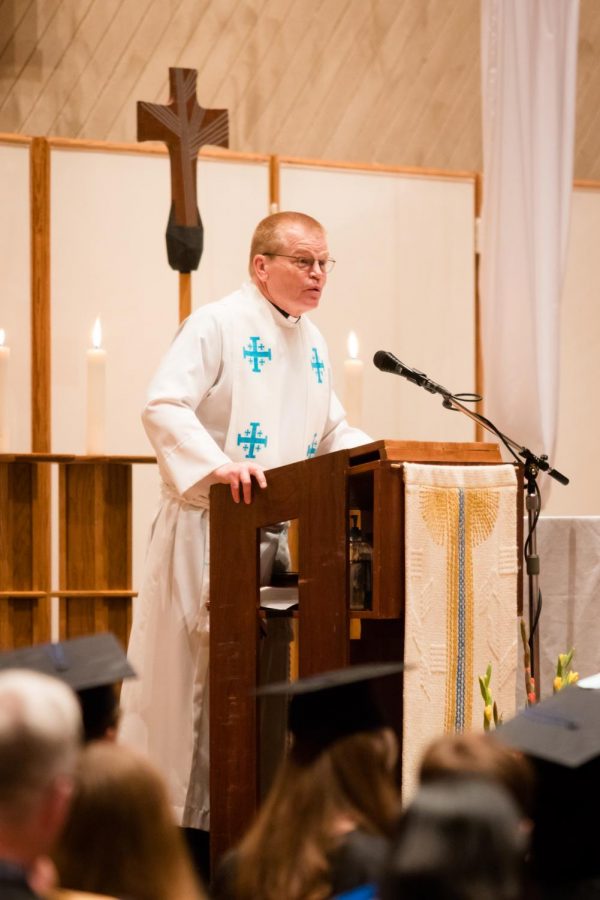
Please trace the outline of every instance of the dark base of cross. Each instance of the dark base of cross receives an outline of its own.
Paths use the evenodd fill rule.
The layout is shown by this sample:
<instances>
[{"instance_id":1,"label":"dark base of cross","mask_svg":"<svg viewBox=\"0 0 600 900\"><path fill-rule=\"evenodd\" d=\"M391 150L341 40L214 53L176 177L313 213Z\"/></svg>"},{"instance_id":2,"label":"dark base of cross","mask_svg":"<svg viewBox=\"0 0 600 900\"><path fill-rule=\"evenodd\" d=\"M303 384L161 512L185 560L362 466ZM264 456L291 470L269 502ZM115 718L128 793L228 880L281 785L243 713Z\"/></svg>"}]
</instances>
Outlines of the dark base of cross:
<instances>
[{"instance_id":1,"label":"dark base of cross","mask_svg":"<svg viewBox=\"0 0 600 900\"><path fill-rule=\"evenodd\" d=\"M190 273L198 268L203 251L204 235L203 225L198 211L198 226L182 226L175 223L174 209L172 205L169 217L166 233L167 256L170 267L181 273Z\"/></svg>"}]
</instances>

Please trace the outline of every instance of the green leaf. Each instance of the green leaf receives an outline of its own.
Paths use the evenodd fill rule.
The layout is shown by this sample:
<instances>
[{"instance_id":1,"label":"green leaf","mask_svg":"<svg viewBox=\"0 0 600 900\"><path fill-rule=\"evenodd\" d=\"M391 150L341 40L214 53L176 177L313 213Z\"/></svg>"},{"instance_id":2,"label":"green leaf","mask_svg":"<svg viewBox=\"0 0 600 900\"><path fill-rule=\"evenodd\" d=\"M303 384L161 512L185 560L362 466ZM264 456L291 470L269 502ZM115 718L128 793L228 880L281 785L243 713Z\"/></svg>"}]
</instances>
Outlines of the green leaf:
<instances>
[{"instance_id":1,"label":"green leaf","mask_svg":"<svg viewBox=\"0 0 600 900\"><path fill-rule=\"evenodd\" d=\"M488 691L487 686L482 676L478 676L479 683L482 696L486 705L488 705L488 696L489 692Z\"/></svg>"}]
</instances>

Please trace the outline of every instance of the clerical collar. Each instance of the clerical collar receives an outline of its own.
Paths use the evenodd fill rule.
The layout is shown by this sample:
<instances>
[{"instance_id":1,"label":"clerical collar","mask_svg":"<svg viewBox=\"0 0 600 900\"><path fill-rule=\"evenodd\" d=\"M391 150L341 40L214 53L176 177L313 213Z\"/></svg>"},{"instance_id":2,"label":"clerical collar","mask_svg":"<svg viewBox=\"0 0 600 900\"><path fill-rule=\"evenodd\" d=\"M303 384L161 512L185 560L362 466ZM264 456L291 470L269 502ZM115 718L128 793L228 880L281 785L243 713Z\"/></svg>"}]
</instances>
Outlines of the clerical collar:
<instances>
[{"instance_id":1,"label":"clerical collar","mask_svg":"<svg viewBox=\"0 0 600 900\"><path fill-rule=\"evenodd\" d=\"M300 316L296 317L292 316L287 312L281 308L276 304L270 300L269 301L273 307L282 315L292 323L296 323L300 320Z\"/></svg>"}]
</instances>

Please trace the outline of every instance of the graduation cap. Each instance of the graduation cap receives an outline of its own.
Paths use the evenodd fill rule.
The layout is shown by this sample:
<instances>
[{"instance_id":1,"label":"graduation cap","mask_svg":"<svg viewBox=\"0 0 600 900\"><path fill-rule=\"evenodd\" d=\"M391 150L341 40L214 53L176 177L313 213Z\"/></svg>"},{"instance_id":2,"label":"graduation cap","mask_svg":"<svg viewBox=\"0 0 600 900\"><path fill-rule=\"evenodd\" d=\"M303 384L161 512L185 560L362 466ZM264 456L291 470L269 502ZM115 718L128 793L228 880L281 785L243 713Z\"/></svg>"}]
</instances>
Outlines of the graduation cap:
<instances>
[{"instance_id":1,"label":"graduation cap","mask_svg":"<svg viewBox=\"0 0 600 900\"><path fill-rule=\"evenodd\" d=\"M566 767L576 768L600 756L600 690L573 685L562 690L548 699L525 709L514 718L496 729L494 736L503 743L519 750L530 756Z\"/></svg>"},{"instance_id":2,"label":"graduation cap","mask_svg":"<svg viewBox=\"0 0 600 900\"><path fill-rule=\"evenodd\" d=\"M82 710L85 739L90 740L103 737L107 730L116 725L118 706L114 687L117 682L136 674L127 659L125 652L114 635L109 632L90 636L85 636L57 643L45 643L0 653L0 670L17 668L28 669L59 678L71 687L78 695Z\"/></svg>"},{"instance_id":3,"label":"graduation cap","mask_svg":"<svg viewBox=\"0 0 600 900\"><path fill-rule=\"evenodd\" d=\"M388 727L389 723L377 700L372 686L375 680L401 672L405 665L400 662L357 665L300 679L294 682L283 682L262 687L256 691L257 696L287 695L291 698L288 713L288 727L294 738L294 753L297 758L307 762L315 758L325 749L339 739L360 732Z\"/></svg>"}]
</instances>

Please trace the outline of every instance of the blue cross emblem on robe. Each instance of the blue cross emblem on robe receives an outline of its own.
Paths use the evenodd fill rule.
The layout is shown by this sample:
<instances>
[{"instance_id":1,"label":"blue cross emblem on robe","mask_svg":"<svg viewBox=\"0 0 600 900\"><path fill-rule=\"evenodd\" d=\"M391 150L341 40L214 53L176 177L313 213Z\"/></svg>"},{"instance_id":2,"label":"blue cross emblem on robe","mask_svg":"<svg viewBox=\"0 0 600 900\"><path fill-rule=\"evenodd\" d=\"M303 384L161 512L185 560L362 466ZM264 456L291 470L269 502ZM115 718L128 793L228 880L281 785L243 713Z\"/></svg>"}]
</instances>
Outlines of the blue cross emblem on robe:
<instances>
[{"instance_id":1,"label":"blue cross emblem on robe","mask_svg":"<svg viewBox=\"0 0 600 900\"><path fill-rule=\"evenodd\" d=\"M249 426L243 433L237 435L237 445L243 448L245 458L250 459L256 458L256 452L267 446L268 441L268 437L263 435L259 422L250 422Z\"/></svg>"},{"instance_id":2,"label":"blue cross emblem on robe","mask_svg":"<svg viewBox=\"0 0 600 900\"><path fill-rule=\"evenodd\" d=\"M313 436L312 442L308 445L306 454L307 458L315 457L317 450L317 435L315 432Z\"/></svg>"},{"instance_id":3,"label":"blue cross emblem on robe","mask_svg":"<svg viewBox=\"0 0 600 900\"><path fill-rule=\"evenodd\" d=\"M259 336L250 336L248 346L243 348L243 357L249 360L251 365L251 371L259 373L267 360L272 360L272 353L271 349L266 349Z\"/></svg>"},{"instance_id":4,"label":"blue cross emblem on robe","mask_svg":"<svg viewBox=\"0 0 600 900\"><path fill-rule=\"evenodd\" d=\"M317 348L313 346L312 351L312 357L311 366L315 372L317 378L317 382L320 384L323 383L323 377L324 363L319 357Z\"/></svg>"}]
</instances>

